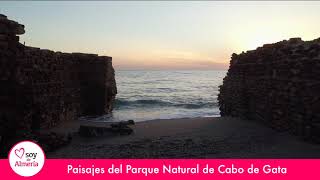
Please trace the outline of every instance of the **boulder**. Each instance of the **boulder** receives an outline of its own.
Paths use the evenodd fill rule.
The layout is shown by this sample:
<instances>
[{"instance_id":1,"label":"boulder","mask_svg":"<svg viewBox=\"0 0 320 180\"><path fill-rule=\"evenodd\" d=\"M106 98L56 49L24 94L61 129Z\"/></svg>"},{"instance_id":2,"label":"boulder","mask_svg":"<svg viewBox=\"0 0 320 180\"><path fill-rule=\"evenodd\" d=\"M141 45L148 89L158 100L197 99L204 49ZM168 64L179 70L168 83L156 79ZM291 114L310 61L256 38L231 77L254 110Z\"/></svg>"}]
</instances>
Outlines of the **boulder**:
<instances>
[{"instance_id":1,"label":"boulder","mask_svg":"<svg viewBox=\"0 0 320 180\"><path fill-rule=\"evenodd\" d=\"M110 136L118 134L123 135L128 135L132 133L133 133L133 129L128 125L133 125L135 124L133 120L127 120L129 121L124 121L111 123L107 123L102 125L95 123L80 125L79 131L79 135L83 137L91 137Z\"/></svg>"}]
</instances>

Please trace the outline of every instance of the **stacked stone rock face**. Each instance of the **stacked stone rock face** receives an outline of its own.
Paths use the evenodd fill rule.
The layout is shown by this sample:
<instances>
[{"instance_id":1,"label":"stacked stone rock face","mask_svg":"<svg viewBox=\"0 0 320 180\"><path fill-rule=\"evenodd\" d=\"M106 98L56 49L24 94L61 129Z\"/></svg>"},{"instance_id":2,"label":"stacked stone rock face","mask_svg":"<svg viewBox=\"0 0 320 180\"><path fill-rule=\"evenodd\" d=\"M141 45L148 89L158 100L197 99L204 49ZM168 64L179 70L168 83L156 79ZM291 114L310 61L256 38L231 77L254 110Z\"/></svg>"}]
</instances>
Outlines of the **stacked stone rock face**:
<instances>
[{"instance_id":1,"label":"stacked stone rock face","mask_svg":"<svg viewBox=\"0 0 320 180\"><path fill-rule=\"evenodd\" d=\"M24 26L19 24L16 22L7 20L7 17L3 15L0 15L0 88L0 125L1 140L5 140L5 136L12 136L15 132L13 127L18 127L17 119L21 118L17 112L19 108L21 110L25 107L23 106L29 106L21 101L26 98L20 95L19 91L24 91L23 84L21 86L17 86L17 70L18 60L19 53L23 51L23 46L17 42L19 42L19 37L15 35L24 34Z\"/></svg>"},{"instance_id":2,"label":"stacked stone rock face","mask_svg":"<svg viewBox=\"0 0 320 180\"><path fill-rule=\"evenodd\" d=\"M19 35L24 33L24 26L8 19L5 15L0 15L0 87L0 140L9 139L10 137L21 136L25 133L29 133L33 131L47 129L55 126L61 122L75 120L82 115L99 115L111 112L113 103L117 92L112 63L112 57L100 56L94 54L66 53L56 52L25 46L19 43Z\"/></svg>"},{"instance_id":3,"label":"stacked stone rock face","mask_svg":"<svg viewBox=\"0 0 320 180\"><path fill-rule=\"evenodd\" d=\"M288 130L295 134L310 139L319 140L320 134L320 39L309 41L303 41L299 38L293 38L287 41L283 41L273 44L267 44L254 50L239 54L233 54L230 62L230 66L226 76L223 81L218 98L222 116L234 116L263 122L270 126L279 130Z\"/></svg>"}]
</instances>

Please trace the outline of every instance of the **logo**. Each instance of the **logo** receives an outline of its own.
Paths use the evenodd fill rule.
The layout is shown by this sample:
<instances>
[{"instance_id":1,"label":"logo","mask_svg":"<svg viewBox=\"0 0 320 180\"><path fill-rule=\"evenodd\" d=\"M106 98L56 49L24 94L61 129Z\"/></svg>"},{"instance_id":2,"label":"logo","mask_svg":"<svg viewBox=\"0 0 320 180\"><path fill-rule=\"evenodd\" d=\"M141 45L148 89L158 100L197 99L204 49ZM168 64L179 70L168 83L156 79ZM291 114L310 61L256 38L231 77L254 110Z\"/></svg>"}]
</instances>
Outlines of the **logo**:
<instances>
[{"instance_id":1,"label":"logo","mask_svg":"<svg viewBox=\"0 0 320 180\"><path fill-rule=\"evenodd\" d=\"M11 167L14 172L21 176L29 177L34 175L38 173L42 168L44 164L45 160L45 156L43 151L41 147L37 144L33 142L29 141L23 141L18 143L10 150L8 159Z\"/></svg>"}]
</instances>

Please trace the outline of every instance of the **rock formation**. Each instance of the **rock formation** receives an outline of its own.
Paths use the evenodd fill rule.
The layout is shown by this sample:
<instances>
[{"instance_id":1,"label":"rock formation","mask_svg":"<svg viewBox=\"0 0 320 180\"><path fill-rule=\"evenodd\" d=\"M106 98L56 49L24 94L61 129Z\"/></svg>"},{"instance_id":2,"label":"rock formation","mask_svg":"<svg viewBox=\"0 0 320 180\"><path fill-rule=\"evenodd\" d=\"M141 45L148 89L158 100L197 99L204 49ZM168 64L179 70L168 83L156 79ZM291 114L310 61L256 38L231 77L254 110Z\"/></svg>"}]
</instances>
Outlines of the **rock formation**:
<instances>
[{"instance_id":1,"label":"rock formation","mask_svg":"<svg viewBox=\"0 0 320 180\"><path fill-rule=\"evenodd\" d=\"M226 76L223 81L218 98L222 116L235 116L262 122L278 130L287 130L293 133L308 139L319 140L320 130L320 39L309 41L303 41L299 38L293 38L287 41L283 41L273 44L267 44L252 51L244 52L238 55L233 53L230 63L230 66Z\"/></svg>"},{"instance_id":2,"label":"rock formation","mask_svg":"<svg viewBox=\"0 0 320 180\"><path fill-rule=\"evenodd\" d=\"M0 14L0 87L0 142L4 143L8 139L15 137L21 137L31 132L50 128L55 126L61 122L74 120L81 115L97 115L111 112L117 90L114 75L114 70L112 66L112 57L100 56L93 54L67 53L55 52L32 47L28 47L19 43L19 35L24 34L24 26L12 20L8 20L6 16Z\"/></svg>"}]
</instances>

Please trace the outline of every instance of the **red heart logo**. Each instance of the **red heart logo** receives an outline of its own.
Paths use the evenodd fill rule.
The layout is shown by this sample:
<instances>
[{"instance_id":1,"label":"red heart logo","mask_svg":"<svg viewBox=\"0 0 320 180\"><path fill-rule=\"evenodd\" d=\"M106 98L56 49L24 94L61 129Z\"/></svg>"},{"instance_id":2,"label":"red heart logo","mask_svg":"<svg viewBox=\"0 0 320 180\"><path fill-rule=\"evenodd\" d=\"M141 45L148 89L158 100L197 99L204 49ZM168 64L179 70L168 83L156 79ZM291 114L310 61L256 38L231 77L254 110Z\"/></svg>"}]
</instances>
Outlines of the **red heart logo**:
<instances>
[{"instance_id":1,"label":"red heart logo","mask_svg":"<svg viewBox=\"0 0 320 180\"><path fill-rule=\"evenodd\" d=\"M20 148L19 151L17 148L15 151L16 156L18 156L21 160L23 156L25 151L24 148Z\"/></svg>"}]
</instances>

